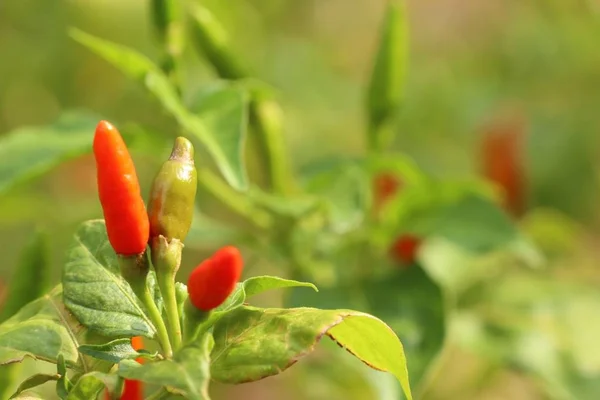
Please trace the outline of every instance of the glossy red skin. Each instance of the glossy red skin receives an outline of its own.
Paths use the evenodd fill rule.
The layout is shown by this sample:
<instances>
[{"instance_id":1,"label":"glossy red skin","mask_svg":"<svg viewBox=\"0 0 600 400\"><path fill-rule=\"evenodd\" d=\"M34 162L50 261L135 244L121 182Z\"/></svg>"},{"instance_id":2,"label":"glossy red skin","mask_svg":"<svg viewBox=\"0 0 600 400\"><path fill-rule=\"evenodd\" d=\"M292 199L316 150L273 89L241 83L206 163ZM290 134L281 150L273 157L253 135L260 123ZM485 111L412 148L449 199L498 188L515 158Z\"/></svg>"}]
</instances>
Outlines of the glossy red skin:
<instances>
[{"instance_id":1,"label":"glossy red skin","mask_svg":"<svg viewBox=\"0 0 600 400\"><path fill-rule=\"evenodd\" d=\"M124 389L120 399L123 400L143 400L143 387L142 382L139 381L126 379L124 383Z\"/></svg>"},{"instance_id":2,"label":"glossy red skin","mask_svg":"<svg viewBox=\"0 0 600 400\"><path fill-rule=\"evenodd\" d=\"M233 291L242 274L243 264L243 260L238 249L232 246L228 246L220 249L210 258L202 262L194 269L190 275L187 286L190 301L198 309L204 311L209 311L221 305Z\"/></svg>"},{"instance_id":3,"label":"glossy red skin","mask_svg":"<svg viewBox=\"0 0 600 400\"><path fill-rule=\"evenodd\" d=\"M98 192L104 215L109 241L117 254L129 256L139 254L145 251L149 236L149 223L144 202L140 193L140 188L134 164L123 140L117 129L107 121L101 121L96 128L93 146L96 163Z\"/></svg>"},{"instance_id":4,"label":"glossy red skin","mask_svg":"<svg viewBox=\"0 0 600 400\"><path fill-rule=\"evenodd\" d=\"M421 243L421 239L415 236L407 234L401 236L394 241L390 249L390 253L392 258L405 264L411 264L415 262L418 250Z\"/></svg>"},{"instance_id":5,"label":"glossy red skin","mask_svg":"<svg viewBox=\"0 0 600 400\"><path fill-rule=\"evenodd\" d=\"M504 194L504 206L505 210L515 216L519 216L524 212L525 206L525 174L523 162L521 155L521 142L523 134L520 128L512 126L500 126L492 128L485 134L482 149L482 170L484 176L502 189Z\"/></svg>"}]
</instances>

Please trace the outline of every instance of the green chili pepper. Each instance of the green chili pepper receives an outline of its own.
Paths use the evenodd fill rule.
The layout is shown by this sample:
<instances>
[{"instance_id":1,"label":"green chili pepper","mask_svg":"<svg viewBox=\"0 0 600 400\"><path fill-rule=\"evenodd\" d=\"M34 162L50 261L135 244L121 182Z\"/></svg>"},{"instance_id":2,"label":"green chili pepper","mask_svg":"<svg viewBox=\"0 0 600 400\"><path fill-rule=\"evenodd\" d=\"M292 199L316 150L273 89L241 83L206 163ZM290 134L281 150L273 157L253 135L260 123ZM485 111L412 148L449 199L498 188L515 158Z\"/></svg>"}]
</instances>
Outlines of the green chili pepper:
<instances>
[{"instance_id":1,"label":"green chili pepper","mask_svg":"<svg viewBox=\"0 0 600 400\"><path fill-rule=\"evenodd\" d=\"M187 235L191 225L194 209L194 203L197 187L197 174L194 164L194 150L190 141L182 137L177 137L170 158L163 165L159 171L153 183L149 204L150 236L151 240L161 235L169 241L176 239L183 241Z\"/></svg>"},{"instance_id":2,"label":"green chili pepper","mask_svg":"<svg viewBox=\"0 0 600 400\"><path fill-rule=\"evenodd\" d=\"M385 126L394 118L398 111L404 95L408 53L408 29L404 1L398 0L390 0L388 7L381 29L378 48L374 61L367 97L367 110L369 122L369 140L371 148L375 150L380 150L390 142L392 131Z\"/></svg>"},{"instance_id":3,"label":"green chili pepper","mask_svg":"<svg viewBox=\"0 0 600 400\"><path fill-rule=\"evenodd\" d=\"M195 5L191 10L191 29L193 40L198 51L206 57L220 76L226 79L240 79L244 78L248 75L244 68L231 50L228 35L225 29L209 10L200 5Z\"/></svg>"}]
</instances>

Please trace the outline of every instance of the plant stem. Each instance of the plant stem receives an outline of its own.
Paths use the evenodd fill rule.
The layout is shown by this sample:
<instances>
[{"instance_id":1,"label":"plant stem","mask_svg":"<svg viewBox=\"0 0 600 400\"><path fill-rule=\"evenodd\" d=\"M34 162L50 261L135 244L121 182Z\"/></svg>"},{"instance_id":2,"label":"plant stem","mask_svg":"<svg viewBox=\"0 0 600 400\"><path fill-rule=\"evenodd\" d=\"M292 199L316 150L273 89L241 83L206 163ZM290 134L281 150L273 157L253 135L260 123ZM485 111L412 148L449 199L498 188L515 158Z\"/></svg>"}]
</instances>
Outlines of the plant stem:
<instances>
[{"instance_id":1,"label":"plant stem","mask_svg":"<svg viewBox=\"0 0 600 400\"><path fill-rule=\"evenodd\" d=\"M110 394L111 400L119 400L123 391L124 385L124 379L120 377L117 378L117 383L113 392Z\"/></svg>"},{"instance_id":2,"label":"plant stem","mask_svg":"<svg viewBox=\"0 0 600 400\"><path fill-rule=\"evenodd\" d=\"M159 342L162 348L165 353L165 357L169 358L172 357L173 352L166 327L160 312L155 303L144 281L144 285L132 285L132 289L145 306L150 319L156 328Z\"/></svg>"},{"instance_id":3,"label":"plant stem","mask_svg":"<svg viewBox=\"0 0 600 400\"><path fill-rule=\"evenodd\" d=\"M161 271L157 271L157 279L163 298L167 319L167 326L172 345L175 351L181 347L182 339L182 331L181 327L175 288L175 276L171 273L161 273Z\"/></svg>"},{"instance_id":4,"label":"plant stem","mask_svg":"<svg viewBox=\"0 0 600 400\"><path fill-rule=\"evenodd\" d=\"M159 342L167 358L172 356L172 350L167 331L160 312L157 307L147 285L147 278L150 266L146 251L140 254L132 256L119 256L119 260L121 275L129 284L132 290L146 308L149 318L156 328Z\"/></svg>"},{"instance_id":5,"label":"plant stem","mask_svg":"<svg viewBox=\"0 0 600 400\"><path fill-rule=\"evenodd\" d=\"M271 216L266 212L256 208L247 198L234 190L211 171L205 168L203 169L198 169L198 181L201 186L231 210L243 217L258 228L267 230L271 225L272 221Z\"/></svg>"},{"instance_id":6,"label":"plant stem","mask_svg":"<svg viewBox=\"0 0 600 400\"><path fill-rule=\"evenodd\" d=\"M271 188L275 193L284 193L288 192L291 182L291 175L289 166L287 160L285 146L283 139L282 119L281 110L278 104L271 100L253 99L250 104L250 124L257 136L261 146L262 155L260 159L264 160L264 167L268 175Z\"/></svg>"},{"instance_id":7,"label":"plant stem","mask_svg":"<svg viewBox=\"0 0 600 400\"><path fill-rule=\"evenodd\" d=\"M288 163L283 139L281 110L278 104L274 101L264 97L257 90L250 90L251 94L250 113L250 125L260 143L260 159L264 161L263 165L269 179L269 184L272 190L277 193L286 193L291 183L291 175ZM227 32L217 18L205 7L198 4L193 7L191 12L192 20L192 35L198 50L214 68L216 72L221 78L235 81L246 79L251 75L233 50Z\"/></svg>"}]
</instances>

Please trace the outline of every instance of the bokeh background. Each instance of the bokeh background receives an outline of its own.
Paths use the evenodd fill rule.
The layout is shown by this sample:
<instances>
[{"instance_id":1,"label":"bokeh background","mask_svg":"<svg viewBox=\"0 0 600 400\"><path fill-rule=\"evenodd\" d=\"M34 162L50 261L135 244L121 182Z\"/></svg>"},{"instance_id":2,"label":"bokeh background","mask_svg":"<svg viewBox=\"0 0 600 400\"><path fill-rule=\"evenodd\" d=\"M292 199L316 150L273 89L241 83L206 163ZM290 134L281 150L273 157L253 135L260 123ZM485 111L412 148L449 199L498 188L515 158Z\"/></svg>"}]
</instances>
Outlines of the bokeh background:
<instances>
[{"instance_id":1,"label":"bokeh background","mask_svg":"<svg viewBox=\"0 0 600 400\"><path fill-rule=\"evenodd\" d=\"M406 96L393 148L407 153L426 171L441 178L462 179L479 175L481 138L492 124L507 123L524 132L528 211L522 228L536 238L548 256L544 284L568 281L575 288L549 300L561 302L561 318L580 316L571 331L598 332L599 285L600 169L600 46L600 3L596 0L500 0L474 1L456 0L408 1L410 36L410 64ZM204 0L204 4L218 16L230 32L236 52L244 58L256 76L275 87L285 114L287 147L295 170L322 158L364 155L364 94L386 1L380 0ZM148 3L143 0L5 0L0 3L0 135L24 126L49 124L67 109L88 109L109 120L124 124L134 121L153 131L173 129L173 123L142 87L66 36L70 26L137 49L155 60L160 53L151 29ZM1 280L9 282L22 247L37 224L51 227L54 263L53 284L59 281L62 253L79 221L102 216L96 194L93 158L84 157L62 165L44 178L0 192ZM599 392L592 385L570 381L569 385L588 388L582 397L556 397L559 390L540 389L539 378L508 367L503 361L488 362L474 352L457 347L447 351L445 366L423 399L497 399L590 398ZM309 368L288 371L278 377L240 387L246 398L276 399L295 394L299 398L343 398L331 386L342 386L354 375L347 371L322 378L319 370L329 368L316 354ZM201 87L215 78L211 71L192 50L188 50L184 74L192 86ZM559 345L576 349L572 359L600 352L600 347L575 335ZM134 154L144 192L148 191L157 162ZM584 360L578 372L589 378L600 372L600 360ZM585 299L570 308L580 284L586 284ZM534 284L522 290L529 294L537 289L545 302L546 286ZM204 251L200 249L185 260L187 269ZM571 322L553 319L553 330ZM367 388L355 398L374 398Z\"/></svg>"}]
</instances>

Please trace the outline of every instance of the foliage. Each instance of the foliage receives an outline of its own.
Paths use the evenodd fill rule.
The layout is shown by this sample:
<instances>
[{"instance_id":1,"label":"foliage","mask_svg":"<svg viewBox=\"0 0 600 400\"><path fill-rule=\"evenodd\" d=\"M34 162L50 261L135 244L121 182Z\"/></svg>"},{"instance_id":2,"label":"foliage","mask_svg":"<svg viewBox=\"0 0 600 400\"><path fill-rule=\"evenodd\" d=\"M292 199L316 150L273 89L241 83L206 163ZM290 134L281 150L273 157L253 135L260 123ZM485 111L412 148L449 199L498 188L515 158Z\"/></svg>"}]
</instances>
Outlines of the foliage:
<instances>
[{"instance_id":1,"label":"foliage","mask_svg":"<svg viewBox=\"0 0 600 400\"><path fill-rule=\"evenodd\" d=\"M10 385L14 398L36 398L31 390L55 381L59 398L89 399L119 387L126 378L165 388L169 393L195 399L209 399L209 380L230 384L250 382L280 373L311 352L330 354L331 348L316 345L326 336L372 369L390 372L396 379L391 383L358 369L383 398L427 398L443 366L449 369L448 349L457 346L490 361L492 368L510 368L535 380L551 399L591 399L597 396L598 359L592 349L594 328L582 325L598 302L591 286L562 281L559 272L551 279L537 246L554 258L558 247L573 251L574 223L566 216L529 214L519 223L503 211L497 189L479 180L440 179L430 167L388 147L421 133L446 132L448 118L428 118L460 106L471 119L507 80L517 83L509 92L534 101L546 95L541 88L548 75L564 86L564 64L536 76L518 59L554 59L523 36L528 23L519 21L509 35L523 50L508 46L496 54L489 48L490 59L504 68L500 73L466 57L468 75L457 77L463 96L442 82L438 71L426 67L418 74L424 82L406 82L408 31L405 5L399 0L390 0L384 14L368 87L363 90L364 141L369 146L357 156L318 160L294 171L285 147L279 97L266 83L253 80L222 25L205 5L194 6L188 15L157 8L154 15L162 56L156 61L136 50L73 28L69 36L143 88L164 113L169 130L150 125L122 125L130 148L150 164L158 162L169 137L180 132L199 145L198 180L202 196L185 246L194 251L234 242L259 259L259 266L276 266L287 279L264 275L252 277L238 284L233 294L203 323L201 334L187 341L170 358L161 346L155 320L120 271L118 259L108 243L103 221L92 219L79 225L62 267L62 284L43 295L47 262L42 241L36 235L11 285L19 295L10 294L0 327L0 388L15 375L15 367L27 358L56 364L56 371L40 371ZM100 117L86 110L67 110L52 124L15 129L0 138L0 193L5 197L77 158L90 153L91 133ZM184 46L193 46L221 79L196 90L187 76ZM408 234L420 240L411 262L395 260L389 249L396 239ZM284 288L283 307L268 308L247 304L253 296ZM541 33L553 31L556 18L562 31L575 21L567 17L534 19ZM398 179L398 187L383 197L372 183L385 173ZM535 166L535 174L565 180L569 174L554 170L567 163L557 162L550 166ZM159 311L167 313L153 270L147 281ZM153 351L132 348L129 337L146 336ZM345 377L352 368L333 356L330 368ZM536 131L542 131L539 118L552 109L551 100L536 111ZM179 314L187 298L185 285L177 283ZM556 44L559 49L578 40L575 34ZM495 86L485 89L486 73L494 76ZM218 211L206 206L206 197L216 201ZM185 22L193 42L181 36ZM551 190L537 182L536 194ZM550 125L550 134L561 129Z\"/></svg>"}]
</instances>

